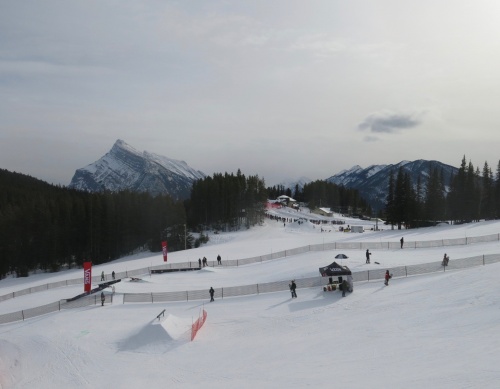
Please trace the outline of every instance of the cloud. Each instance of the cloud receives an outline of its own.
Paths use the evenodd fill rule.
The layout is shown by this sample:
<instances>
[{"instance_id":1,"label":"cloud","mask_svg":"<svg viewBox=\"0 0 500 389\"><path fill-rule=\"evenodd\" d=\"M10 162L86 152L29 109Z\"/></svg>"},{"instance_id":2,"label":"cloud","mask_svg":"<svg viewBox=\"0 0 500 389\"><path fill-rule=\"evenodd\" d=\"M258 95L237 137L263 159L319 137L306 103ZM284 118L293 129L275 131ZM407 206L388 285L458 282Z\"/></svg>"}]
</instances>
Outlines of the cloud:
<instances>
[{"instance_id":1,"label":"cloud","mask_svg":"<svg viewBox=\"0 0 500 389\"><path fill-rule=\"evenodd\" d=\"M386 133L391 134L399 132L399 131L413 128L421 124L420 114L406 114L390 112L380 112L369 115L362 123L358 125L358 129L363 131L366 130L373 133Z\"/></svg>"}]
</instances>

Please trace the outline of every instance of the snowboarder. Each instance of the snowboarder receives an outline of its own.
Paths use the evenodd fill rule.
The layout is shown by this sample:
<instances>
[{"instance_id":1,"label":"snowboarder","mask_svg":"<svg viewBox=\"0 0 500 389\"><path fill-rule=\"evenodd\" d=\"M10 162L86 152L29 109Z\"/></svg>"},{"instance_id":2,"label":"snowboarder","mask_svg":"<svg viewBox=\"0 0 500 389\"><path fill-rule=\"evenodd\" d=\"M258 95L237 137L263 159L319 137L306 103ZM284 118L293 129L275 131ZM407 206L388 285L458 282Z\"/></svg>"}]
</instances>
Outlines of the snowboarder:
<instances>
[{"instance_id":1,"label":"snowboarder","mask_svg":"<svg viewBox=\"0 0 500 389\"><path fill-rule=\"evenodd\" d=\"M218 265L221 265L221 256L219 255L218 254L217 259Z\"/></svg>"},{"instance_id":2,"label":"snowboarder","mask_svg":"<svg viewBox=\"0 0 500 389\"><path fill-rule=\"evenodd\" d=\"M214 300L214 290L212 286L209 291L210 296L211 298L210 302L213 302Z\"/></svg>"},{"instance_id":3,"label":"snowboarder","mask_svg":"<svg viewBox=\"0 0 500 389\"><path fill-rule=\"evenodd\" d=\"M103 306L105 301L105 297L104 292L101 292L101 305Z\"/></svg>"},{"instance_id":4,"label":"snowboarder","mask_svg":"<svg viewBox=\"0 0 500 389\"><path fill-rule=\"evenodd\" d=\"M112 271L112 279L115 280L115 273L116 272Z\"/></svg>"},{"instance_id":5,"label":"snowboarder","mask_svg":"<svg viewBox=\"0 0 500 389\"><path fill-rule=\"evenodd\" d=\"M207 261L206 257L203 257L202 263L203 261L203 267L207 266Z\"/></svg>"},{"instance_id":6,"label":"snowboarder","mask_svg":"<svg viewBox=\"0 0 500 389\"><path fill-rule=\"evenodd\" d=\"M404 240L403 236L400 240L401 250L403 248Z\"/></svg>"},{"instance_id":7,"label":"snowboarder","mask_svg":"<svg viewBox=\"0 0 500 389\"><path fill-rule=\"evenodd\" d=\"M342 297L345 297L347 289L348 289L348 285L346 280L345 278L342 282L341 287L342 285Z\"/></svg>"},{"instance_id":8,"label":"snowboarder","mask_svg":"<svg viewBox=\"0 0 500 389\"><path fill-rule=\"evenodd\" d=\"M105 281L105 278L104 271L102 271L101 276L101 281Z\"/></svg>"},{"instance_id":9,"label":"snowboarder","mask_svg":"<svg viewBox=\"0 0 500 389\"><path fill-rule=\"evenodd\" d=\"M384 284L387 286L388 286L389 280L390 279L392 278L392 274L389 274L389 270L386 270L385 277L384 276L385 280Z\"/></svg>"},{"instance_id":10,"label":"snowboarder","mask_svg":"<svg viewBox=\"0 0 500 389\"><path fill-rule=\"evenodd\" d=\"M366 264L370 264L370 256L371 254L367 248L366 253Z\"/></svg>"},{"instance_id":11,"label":"snowboarder","mask_svg":"<svg viewBox=\"0 0 500 389\"><path fill-rule=\"evenodd\" d=\"M291 293L292 298L297 298L296 289L296 284L294 280L293 279L289 285Z\"/></svg>"}]
</instances>

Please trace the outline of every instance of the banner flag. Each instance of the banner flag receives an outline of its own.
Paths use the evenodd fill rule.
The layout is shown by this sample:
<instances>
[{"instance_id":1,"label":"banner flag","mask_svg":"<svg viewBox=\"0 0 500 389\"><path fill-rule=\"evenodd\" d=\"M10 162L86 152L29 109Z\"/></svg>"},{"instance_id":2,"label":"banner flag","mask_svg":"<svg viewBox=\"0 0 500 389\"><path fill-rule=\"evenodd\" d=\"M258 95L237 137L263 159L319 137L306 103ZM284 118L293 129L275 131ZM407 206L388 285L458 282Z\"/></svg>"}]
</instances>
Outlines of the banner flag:
<instances>
[{"instance_id":1,"label":"banner flag","mask_svg":"<svg viewBox=\"0 0 500 389\"><path fill-rule=\"evenodd\" d=\"M89 293L90 293L91 289L92 274L92 262L88 261L83 263L84 267L84 292Z\"/></svg>"},{"instance_id":2,"label":"banner flag","mask_svg":"<svg viewBox=\"0 0 500 389\"><path fill-rule=\"evenodd\" d=\"M167 262L167 243L166 241L162 241L162 246L163 256L164 262Z\"/></svg>"}]
</instances>

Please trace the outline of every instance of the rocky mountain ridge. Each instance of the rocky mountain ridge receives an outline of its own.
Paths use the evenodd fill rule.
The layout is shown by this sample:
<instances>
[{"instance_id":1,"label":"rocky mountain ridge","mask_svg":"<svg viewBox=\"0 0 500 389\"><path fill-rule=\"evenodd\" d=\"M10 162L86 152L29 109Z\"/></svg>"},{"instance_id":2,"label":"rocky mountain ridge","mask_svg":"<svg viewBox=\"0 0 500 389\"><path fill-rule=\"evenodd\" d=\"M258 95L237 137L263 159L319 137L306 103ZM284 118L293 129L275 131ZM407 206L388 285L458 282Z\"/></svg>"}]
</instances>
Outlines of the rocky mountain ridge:
<instances>
[{"instance_id":1,"label":"rocky mountain ridge","mask_svg":"<svg viewBox=\"0 0 500 389\"><path fill-rule=\"evenodd\" d=\"M195 180L204 178L206 174L192 168L185 162L172 159L156 154L145 151L139 152L122 140L117 140L109 152L95 162L83 168L77 169L68 187L93 192L108 190L113 192L128 190L149 193L153 195L168 194L173 198L178 200L189 198L192 185Z\"/></svg>"},{"instance_id":2,"label":"rocky mountain ridge","mask_svg":"<svg viewBox=\"0 0 500 389\"><path fill-rule=\"evenodd\" d=\"M404 173L408 173L411 178L415 190L420 175L422 188L425 191L427 180L431 168L439 170L442 174L444 179L445 188L448 192L451 178L458 172L458 168L437 161L421 160L415 161L402 161L396 164L380 165L372 165L366 168L362 168L357 165L350 169L341 172L326 179L326 181L345 186L347 188L357 189L362 197L370 204L373 210L379 210L384 208L386 200L390 174L393 173L395 178L400 167L402 167Z\"/></svg>"}]
</instances>

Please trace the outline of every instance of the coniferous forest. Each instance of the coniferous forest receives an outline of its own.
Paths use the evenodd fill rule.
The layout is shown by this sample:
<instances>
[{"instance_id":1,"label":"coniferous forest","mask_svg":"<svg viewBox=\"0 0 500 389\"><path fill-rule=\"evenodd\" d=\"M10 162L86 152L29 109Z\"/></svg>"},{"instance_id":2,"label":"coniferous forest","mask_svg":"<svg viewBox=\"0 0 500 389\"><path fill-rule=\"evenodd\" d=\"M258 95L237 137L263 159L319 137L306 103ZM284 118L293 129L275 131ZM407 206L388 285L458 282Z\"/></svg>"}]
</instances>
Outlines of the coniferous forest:
<instances>
[{"instance_id":1,"label":"coniferous forest","mask_svg":"<svg viewBox=\"0 0 500 389\"><path fill-rule=\"evenodd\" d=\"M148 244L150 249L159 250L167 228L185 223L184 204L175 202L168 196L153 197L144 193L123 192L115 193L90 193L72 190L52 185L25 175L0 170L0 278L10 271L14 271L21 276L27 275L30 270L39 269L57 271L62 265L79 266L87 259L97 264L118 258ZM168 243L175 244L174 238Z\"/></svg>"},{"instance_id":2,"label":"coniferous forest","mask_svg":"<svg viewBox=\"0 0 500 389\"><path fill-rule=\"evenodd\" d=\"M130 191L89 193L52 185L26 175L0 170L0 279L13 270L19 276L24 276L34 269L57 271L63 266L81 266L86 259L98 264L119 258L141 249L161 251L161 240L167 240L169 252L198 246L207 229L226 231L250 227L264 221L266 200L285 194L313 208L328 207L338 212L354 215L374 216L370 207L357 191L320 180L306 184L303 188L265 187L264 180L256 176L246 176L238 170L237 174L219 173L194 182L190 198L184 201L175 201L168 195L155 196ZM495 176L486 161L482 171L466 162L465 155L457 174L451 178L449 187L445 187L443 173L433 168L414 183L402 168L389 175L385 208L376 215L395 228L410 228L432 225L440 221L459 223L500 217L500 161ZM188 231L202 233L196 240Z\"/></svg>"},{"instance_id":3,"label":"coniferous forest","mask_svg":"<svg viewBox=\"0 0 500 389\"><path fill-rule=\"evenodd\" d=\"M431 169L427 175L425 189L421 178L417 183L412 183L409 175L404 173L403 169L399 168L397 172L392 172L388 183L386 206L382 216L389 225L395 226L399 229L433 225L440 221L449 221L456 224L481 220L496 219L500 218L500 161L497 166L496 176L486 161L481 172L472 162L467 163L464 155L458 173L451 178L449 188L445 188L443 173L437 169Z\"/></svg>"}]
</instances>

